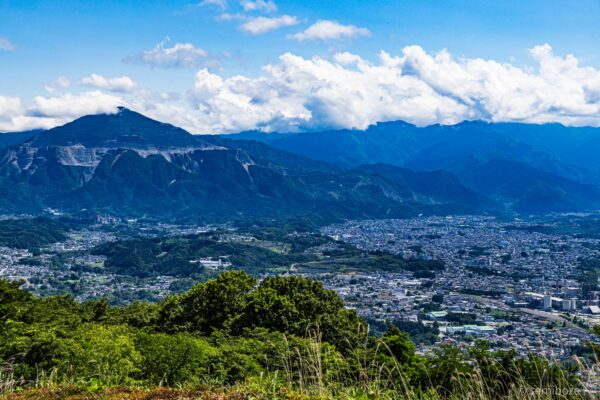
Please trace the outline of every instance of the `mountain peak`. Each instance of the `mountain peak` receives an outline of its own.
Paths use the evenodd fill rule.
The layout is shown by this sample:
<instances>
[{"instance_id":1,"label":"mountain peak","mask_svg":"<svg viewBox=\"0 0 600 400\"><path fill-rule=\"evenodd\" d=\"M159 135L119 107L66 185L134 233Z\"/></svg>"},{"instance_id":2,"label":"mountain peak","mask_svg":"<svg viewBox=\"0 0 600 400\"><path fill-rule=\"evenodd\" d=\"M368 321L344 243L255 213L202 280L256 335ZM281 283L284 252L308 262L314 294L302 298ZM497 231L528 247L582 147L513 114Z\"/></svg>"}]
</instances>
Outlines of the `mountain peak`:
<instances>
[{"instance_id":1,"label":"mountain peak","mask_svg":"<svg viewBox=\"0 0 600 400\"><path fill-rule=\"evenodd\" d=\"M89 115L84 116L62 126L54 128L39 134L30 142L32 146L39 147L81 145L87 147L127 148L168 148L192 146L202 146L204 142L182 129L166 123L159 122L127 108L120 106L115 113L109 113Z\"/></svg>"},{"instance_id":2,"label":"mountain peak","mask_svg":"<svg viewBox=\"0 0 600 400\"><path fill-rule=\"evenodd\" d=\"M154 121L154 122L158 122L159 121L155 121L150 118L142 114L132 110L124 106L118 106L115 113L108 113L92 115L88 115L88 116L92 117L100 115L115 116L113 117L124 118L140 118Z\"/></svg>"}]
</instances>

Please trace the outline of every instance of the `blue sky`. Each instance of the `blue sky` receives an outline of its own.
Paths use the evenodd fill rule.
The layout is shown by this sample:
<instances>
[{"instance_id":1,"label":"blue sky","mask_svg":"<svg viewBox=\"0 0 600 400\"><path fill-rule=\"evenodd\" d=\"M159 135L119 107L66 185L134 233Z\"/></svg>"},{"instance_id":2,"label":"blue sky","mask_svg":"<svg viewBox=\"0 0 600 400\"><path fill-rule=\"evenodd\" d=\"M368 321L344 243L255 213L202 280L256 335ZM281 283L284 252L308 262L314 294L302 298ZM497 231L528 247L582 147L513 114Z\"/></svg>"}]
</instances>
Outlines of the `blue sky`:
<instances>
[{"instance_id":1,"label":"blue sky","mask_svg":"<svg viewBox=\"0 0 600 400\"><path fill-rule=\"evenodd\" d=\"M227 80L238 75L258 80L263 74L265 64L288 70L291 65L280 62L280 55L290 53L304 60L334 59L336 54L352 53L366 62L379 63L381 50L394 57L402 55L407 46L417 45L432 57L445 48L455 61L480 59L508 64L527 72L539 67L539 60L532 58L531 48L546 44L550 45L552 54L564 60L571 53L577 58L578 66L594 70L586 77L591 83L578 89L585 94L584 104L570 104L554 119L565 122L596 124L595 74L600 68L600 0L460 1L351 1L221 0L189 1L0 1L0 97L0 130L54 125L76 116L78 112L54 113L32 101L37 96L49 100L71 96L71 101L77 101L81 92L97 91L191 129L208 131L244 129L258 126L267 129L316 128L320 125L361 127L377 118L412 117L402 110L388 110L354 121L314 117L322 113L347 112L345 108L335 109L336 100L306 95L302 99L306 104L327 103L327 107L298 112L298 102L282 100L280 106L289 107L290 112L274 116L273 108L249 110L256 115L241 123L214 123L218 119L228 119L227 110L236 111L234 107L225 106L217 97L228 97L221 91L208 100L197 72L206 68L209 74L202 79L220 78L230 92L235 83ZM500 115L499 119L521 119L535 122L548 120L548 112L502 114L491 106L481 115L458 110L453 113L440 112L441 100L426 114L415 113L414 122L452 122L456 119ZM171 111L155 106L156 98L169 98ZM96 100L111 108L114 101L97 93ZM210 120L197 121L201 112L215 113ZM260 102L245 91L252 107ZM93 73L105 80L84 80ZM437 92L439 85L421 79ZM330 23L307 30L319 21ZM116 79L127 77L133 85ZM469 93L465 105L477 94ZM270 75L254 85L274 78ZM395 81L393 90L402 90ZM311 86L308 91L322 90Z\"/></svg>"}]
</instances>

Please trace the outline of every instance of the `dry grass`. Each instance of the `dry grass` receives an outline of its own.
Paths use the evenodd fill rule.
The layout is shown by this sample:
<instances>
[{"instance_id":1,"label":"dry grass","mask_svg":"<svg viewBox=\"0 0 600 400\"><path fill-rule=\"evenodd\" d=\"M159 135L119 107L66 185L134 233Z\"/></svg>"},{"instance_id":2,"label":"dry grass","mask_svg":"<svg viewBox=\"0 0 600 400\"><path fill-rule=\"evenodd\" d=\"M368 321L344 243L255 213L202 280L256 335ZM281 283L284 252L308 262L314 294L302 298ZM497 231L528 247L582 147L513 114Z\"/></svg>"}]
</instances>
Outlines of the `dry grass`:
<instances>
[{"instance_id":1,"label":"dry grass","mask_svg":"<svg viewBox=\"0 0 600 400\"><path fill-rule=\"evenodd\" d=\"M122 400L126 399L137 400L190 400L194 399L209 400L244 400L254 397L249 394L245 394L234 391L227 393L209 390L189 390L165 388L141 389L111 388L105 389L101 391L92 392L76 387L58 387L51 389L31 389L6 395L3 399L8 400L89 400L93 399L112 400Z\"/></svg>"}]
</instances>

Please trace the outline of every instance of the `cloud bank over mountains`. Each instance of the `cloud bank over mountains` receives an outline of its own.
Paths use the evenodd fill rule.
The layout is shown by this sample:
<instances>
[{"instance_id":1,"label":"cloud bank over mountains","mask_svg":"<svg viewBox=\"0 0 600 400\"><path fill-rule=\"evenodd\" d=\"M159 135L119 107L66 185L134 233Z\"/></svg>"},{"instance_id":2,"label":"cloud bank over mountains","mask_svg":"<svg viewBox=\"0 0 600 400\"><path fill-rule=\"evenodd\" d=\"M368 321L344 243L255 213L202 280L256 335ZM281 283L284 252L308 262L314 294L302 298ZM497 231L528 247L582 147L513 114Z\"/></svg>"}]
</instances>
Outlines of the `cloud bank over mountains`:
<instances>
[{"instance_id":1,"label":"cloud bank over mountains","mask_svg":"<svg viewBox=\"0 0 600 400\"><path fill-rule=\"evenodd\" d=\"M98 90L75 92L72 86L59 93L51 92L49 97L37 96L27 105L18 97L0 96L0 131L10 131L59 125L84 114L114 111L119 104L129 107L155 118L181 126L195 133L212 133L231 132L255 128L280 131L327 128L364 128L376 122L401 119L418 125L458 123L463 120L510 121L538 123L559 122L568 125L600 125L600 70L582 65L574 55L561 56L554 54L550 46L546 44L532 48L530 53L535 65L524 67L479 58L469 59L454 57L445 50L432 54L417 46L406 46L398 56L381 51L376 61L370 61L350 52L338 53L328 59L318 57L306 58L289 53L281 55L277 62L263 66L261 75L253 77L239 75L224 77L205 68L198 70L188 92L176 95L157 92L128 77L107 78L91 75L82 83Z\"/></svg>"}]
</instances>

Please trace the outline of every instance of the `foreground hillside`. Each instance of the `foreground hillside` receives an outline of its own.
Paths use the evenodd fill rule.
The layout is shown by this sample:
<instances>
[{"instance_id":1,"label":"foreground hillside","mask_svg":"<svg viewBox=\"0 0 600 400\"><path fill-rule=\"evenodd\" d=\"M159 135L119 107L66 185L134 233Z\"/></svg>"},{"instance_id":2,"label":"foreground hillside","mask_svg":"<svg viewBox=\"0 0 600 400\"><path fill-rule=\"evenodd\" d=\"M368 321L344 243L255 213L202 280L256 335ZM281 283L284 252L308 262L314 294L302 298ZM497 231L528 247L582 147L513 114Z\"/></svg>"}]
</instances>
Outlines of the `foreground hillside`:
<instances>
[{"instance_id":1,"label":"foreground hillside","mask_svg":"<svg viewBox=\"0 0 600 400\"><path fill-rule=\"evenodd\" d=\"M448 346L428 355L417 354L409 336L391 325L382 336L370 336L366 325L354 312L346 309L338 296L315 281L299 277L273 277L259 282L243 272L229 271L178 296L169 296L158 304L135 303L125 307L110 307L105 300L78 303L69 297L36 298L18 288L19 284L0 281L0 362L0 389L8 399L72 398L145 399L199 398L210 399L418 399L465 399L587 398L588 378L578 372L584 371L582 365L561 366L534 355L524 358L517 357L512 351L489 352L486 343L481 341L466 350Z\"/></svg>"}]
</instances>

